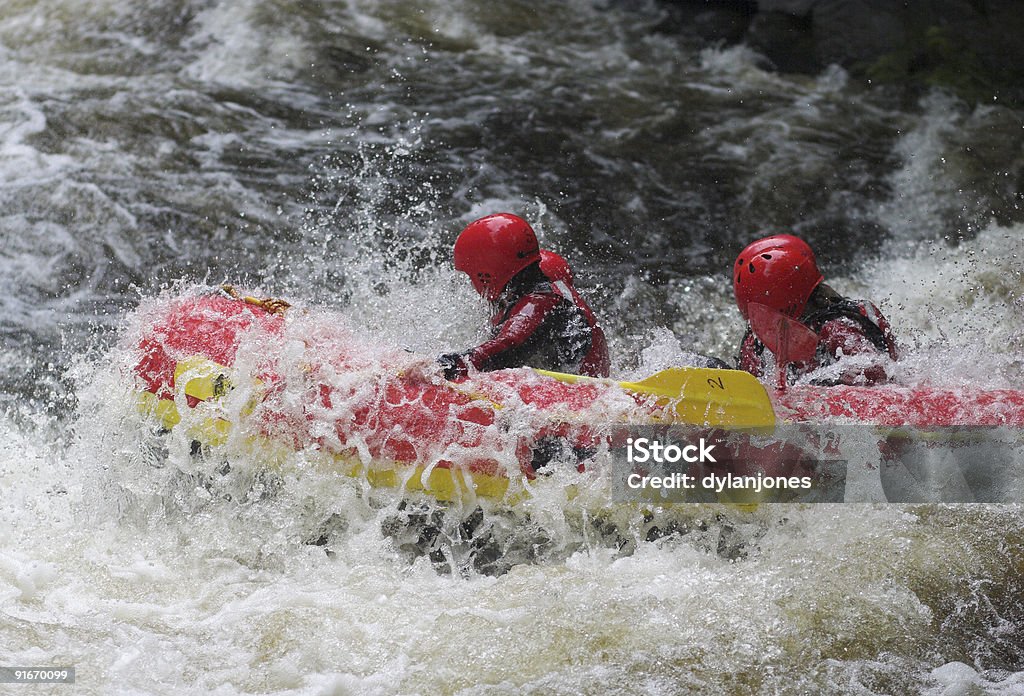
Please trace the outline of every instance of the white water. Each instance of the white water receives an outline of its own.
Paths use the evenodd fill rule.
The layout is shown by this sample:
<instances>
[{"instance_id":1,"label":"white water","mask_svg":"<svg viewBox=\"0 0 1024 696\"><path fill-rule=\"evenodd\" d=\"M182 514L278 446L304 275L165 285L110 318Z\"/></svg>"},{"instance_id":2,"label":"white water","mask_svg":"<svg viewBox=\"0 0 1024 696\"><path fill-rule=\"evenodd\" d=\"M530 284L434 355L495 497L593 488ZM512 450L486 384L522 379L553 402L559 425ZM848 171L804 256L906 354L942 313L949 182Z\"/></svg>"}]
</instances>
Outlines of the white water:
<instances>
[{"instance_id":1,"label":"white water","mask_svg":"<svg viewBox=\"0 0 1024 696\"><path fill-rule=\"evenodd\" d=\"M882 683L900 692L944 684L951 668L930 676L933 646L971 621L995 636L1004 628L983 604L986 582L1006 583L1008 549L987 530L1002 527L1020 544L1019 510L976 507L912 511L889 506L770 507L731 520L729 511L692 506L670 516L693 531L622 554L579 514L604 514L628 540L643 523L634 511L543 494L533 507L543 529L581 546L560 560L518 565L500 577L439 574L423 555L410 562L381 531L381 522L395 511L393 501L372 504L351 485L311 474L287 479L279 495L249 505L204 498L201 488L153 491L154 498L126 500L115 492L151 478L124 431L103 442L91 428L68 449L60 436L17 441L17 459L5 454L0 476L4 491L0 595L3 599L2 663L77 666L77 690L86 693L391 693L565 691L651 692L761 690L849 691ZM331 537L330 550L302 543L320 515L338 511L345 528ZM746 555L734 562L715 552L723 535L743 545ZM1010 682L960 666L959 679L998 682L1007 694ZM137 481L110 480L130 473L117 460L136 459ZM964 603L939 616L928 606L943 606L948 595ZM3 422L6 442L22 432ZM978 577L974 590L960 586Z\"/></svg>"},{"instance_id":2,"label":"white water","mask_svg":"<svg viewBox=\"0 0 1024 696\"><path fill-rule=\"evenodd\" d=\"M171 440L169 460L148 449L159 441L138 426L117 369L87 361L78 366L80 408L72 426L38 417L4 419L0 583L3 611L0 664L75 665L82 693L369 693L654 692L942 692L972 682L989 693L1017 693L1022 677L968 667L969 655L995 655L1016 626L1001 613L1013 610L1014 560L1024 539L1019 507L766 506L751 514L714 506L682 506L645 519L637 508L612 505L605 482L584 478L583 496L569 502L561 480L541 482L535 500L511 515L488 507L488 520L512 567L497 578L474 568L468 543L453 527L468 511L454 510L443 526L450 537L440 566L409 545L419 531L414 523L402 532L398 499L385 491L368 495L359 483L303 468L302 461L273 486L277 494L245 500L237 494L259 478L257 463L236 462L235 478L208 488L195 475L220 466L191 460L186 442ZM1004 255L984 249L1013 249L1020 237L994 225L961 250L978 260L961 265L922 245L913 257L874 263L864 277L836 281L874 287L901 336L913 336L908 373L943 382L951 377L937 369L968 349L970 334L948 330L999 308L997 299L955 303L938 314L931 306L940 291L899 294L906 285L931 288L930 274L966 268L961 280L945 289L977 287ZM1015 351L993 352L976 376L1000 387ZM679 349L668 337L647 347L643 362L652 368ZM991 327L1004 342L1020 333L1013 321ZM657 542L643 541L652 525L679 532ZM309 544L329 518L327 546ZM953 372L962 380L972 373L965 357ZM398 335L386 318L372 331ZM539 543L544 547L533 557L524 550ZM131 356L109 353L114 365ZM127 337L140 328L133 318Z\"/></svg>"},{"instance_id":3,"label":"white water","mask_svg":"<svg viewBox=\"0 0 1024 696\"><path fill-rule=\"evenodd\" d=\"M573 5L549 22L527 12L432 4L328 3L325 15L308 18L288 3L206 2L177 37L174 21L189 2L138 16L123 4L88 5L52 0L0 9L0 78L8 93L0 104L0 195L5 204L0 277L4 332L0 368L13 388L0 399L0 666L75 666L77 685L0 687L1 692L109 694L618 693L958 693L1024 692L1019 649L1024 538L1020 506L766 506L752 513L710 506L681 506L646 517L635 507L613 505L604 479L559 473L514 512L490 505L483 521L499 551L499 567L480 567L479 550L457 528L469 510L401 509L397 497L305 467L301 456L277 479L255 462L234 459L231 475L215 477L220 460L193 461L184 439L162 442L139 424L118 366L132 359L90 325L120 326L122 338L140 327L130 308L171 281L249 275L264 292L327 305L385 344L431 354L472 344L485 316L465 282L448 267L445 245L460 222L497 207L519 206L537 218L546 243L579 254L591 241L556 205L562 181L541 201L497 154L463 148L469 180L401 181L437 133L458 135L490 116L495 103L453 57L507 67L501 94L531 104L572 97L557 86L535 94L532 84L561 83L591 65L598 103L572 102L587 118L612 104L625 106L599 127L628 141L690 112L682 102L644 111L645 85L676 79L724 101L726 116L696 123L718 159L758 170L741 203L773 225L772 204L800 202L800 186L783 187L785 172L829 173L835 149L817 141L824 121L847 122L845 76L836 70L810 81L765 74L747 50L707 50L695 61L666 62L676 47L663 36L632 43L589 3ZM918 116L853 111L868 123L899 123L891 192L882 202L855 199L862 215L882 220L891 238L863 265L825 257L835 288L879 303L906 349L900 376L908 382L1020 387L1022 226L982 222L958 246L947 245L951 213L974 207L952 154L996 131L1000 142L1015 143L1000 109L969 110L934 97ZM728 357L741 334L724 273L693 277L682 268L662 287L643 276L591 278L588 289L611 326L619 374L638 375L684 360L691 349ZM337 81L371 85L326 107L302 80L316 44L307 31L365 53L364 36L384 67ZM425 75L448 69L469 102L425 117L407 102ZM435 563L424 550L416 515L437 513L442 555ZM671 224L641 225L653 204L635 195L631 224L670 240ZM581 177L618 156L613 139L596 144ZM550 22L584 37L570 47L544 38ZM680 158L672 129L651 160ZM296 103L314 114L310 124L274 110ZM357 152L359 164L326 171L338 152ZM331 204L304 217L307 187ZM49 387L69 380L74 411ZM117 125L126 113L143 126L130 137ZM256 164L232 168L229 158L245 150ZM358 114L359 124L329 119L335 111ZM769 101L753 119L741 105Z\"/></svg>"}]
</instances>

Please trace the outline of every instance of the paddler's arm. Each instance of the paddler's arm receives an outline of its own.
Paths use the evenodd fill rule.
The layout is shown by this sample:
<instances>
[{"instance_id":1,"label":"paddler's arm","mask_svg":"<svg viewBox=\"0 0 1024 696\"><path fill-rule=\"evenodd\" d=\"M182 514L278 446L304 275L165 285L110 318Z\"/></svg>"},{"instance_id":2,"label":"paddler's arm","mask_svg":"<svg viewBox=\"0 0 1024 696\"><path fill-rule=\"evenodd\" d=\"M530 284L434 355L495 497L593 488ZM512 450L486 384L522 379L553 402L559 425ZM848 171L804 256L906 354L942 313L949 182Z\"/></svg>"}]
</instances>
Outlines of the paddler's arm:
<instances>
[{"instance_id":1,"label":"paddler's arm","mask_svg":"<svg viewBox=\"0 0 1024 696\"><path fill-rule=\"evenodd\" d=\"M753 332L749 327L741 342L739 354L736 360L737 368L752 374L759 379L763 377L765 368L763 355L764 347L759 342Z\"/></svg>"},{"instance_id":2,"label":"paddler's arm","mask_svg":"<svg viewBox=\"0 0 1024 696\"><path fill-rule=\"evenodd\" d=\"M843 371L832 383L845 385L872 386L888 382L890 377L886 369L886 363L890 362L888 354L880 351L877 347L852 320L845 318L838 318L825 323L819 331L820 346L837 360L846 356L868 356L877 357L870 366L859 365Z\"/></svg>"},{"instance_id":3,"label":"paddler's arm","mask_svg":"<svg viewBox=\"0 0 1024 696\"><path fill-rule=\"evenodd\" d=\"M440 356L438 360L448 380L465 376L470 366L480 370L522 366L502 363L502 355L526 342L538 329L563 299L559 295L535 293L528 295L520 301L512 311L508 319L501 324L495 337L463 353L451 353Z\"/></svg>"}]
</instances>

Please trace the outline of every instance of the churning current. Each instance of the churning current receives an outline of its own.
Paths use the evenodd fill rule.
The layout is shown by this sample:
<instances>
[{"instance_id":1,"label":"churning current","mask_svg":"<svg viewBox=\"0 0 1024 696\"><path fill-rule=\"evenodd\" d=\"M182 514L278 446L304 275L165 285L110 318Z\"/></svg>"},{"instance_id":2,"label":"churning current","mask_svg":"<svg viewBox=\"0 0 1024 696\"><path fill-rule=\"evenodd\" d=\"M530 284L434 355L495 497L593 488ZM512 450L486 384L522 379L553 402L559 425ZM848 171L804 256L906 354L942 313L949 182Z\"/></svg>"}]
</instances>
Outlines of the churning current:
<instances>
[{"instance_id":1,"label":"churning current","mask_svg":"<svg viewBox=\"0 0 1024 696\"><path fill-rule=\"evenodd\" d=\"M1021 693L1024 689L1024 524L1020 505L675 506L656 509L614 504L603 478L559 471L518 506L461 507L408 499L309 467L300 456L273 472L235 452L208 461L138 417L125 374L148 316L171 297L229 283L321 312L372 344L432 356L479 341L487 311L451 263L451 244L466 222L494 211L511 210L533 221L543 243L573 260L578 285L607 327L615 377L641 377L699 352L732 360L744 328L732 300L729 271L736 252L762 231L792 231L810 240L833 287L880 304L906 351L897 376L907 384L1019 388L1024 342L1021 295L1024 224L1014 198L1020 178L1024 109L996 101L970 102L938 88L909 97L867 84L834 65L812 74L781 73L745 44L710 42L684 28L665 31L666 6L651 2L470 2L247 0L40 0L0 6L0 667L75 667L76 684L10 688L93 694L694 693Z\"/></svg>"}]
</instances>

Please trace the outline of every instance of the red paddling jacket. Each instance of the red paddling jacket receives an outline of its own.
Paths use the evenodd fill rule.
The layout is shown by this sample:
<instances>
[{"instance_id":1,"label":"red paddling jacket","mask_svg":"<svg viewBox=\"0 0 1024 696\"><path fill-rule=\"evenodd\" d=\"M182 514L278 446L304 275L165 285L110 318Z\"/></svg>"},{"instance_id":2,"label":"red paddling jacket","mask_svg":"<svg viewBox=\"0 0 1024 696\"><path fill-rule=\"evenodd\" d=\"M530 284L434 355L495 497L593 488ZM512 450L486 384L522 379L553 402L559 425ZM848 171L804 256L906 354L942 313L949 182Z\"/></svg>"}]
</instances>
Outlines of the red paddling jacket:
<instances>
[{"instance_id":1,"label":"red paddling jacket","mask_svg":"<svg viewBox=\"0 0 1024 696\"><path fill-rule=\"evenodd\" d=\"M555 371L602 377L609 375L610 362L606 339L592 310L574 288L563 280L552 281L543 275L536 264L525 269L513 279L495 305L492 338L460 356L441 356L448 377L465 374L467 363L482 371L527 366Z\"/></svg>"},{"instance_id":2,"label":"red paddling jacket","mask_svg":"<svg viewBox=\"0 0 1024 696\"><path fill-rule=\"evenodd\" d=\"M808 362L791 365L788 377L791 382L812 371L834 363L842 356L875 353L886 355L893 360L898 359L898 350L888 322L875 305L867 301L854 301L837 295L818 307L808 307L800 321L818 334L819 341L814 358ZM741 344L738 367L760 378L765 374L765 347L749 328ZM828 384L857 384L872 385L888 381L888 375L883 365L873 365L844 375Z\"/></svg>"}]
</instances>

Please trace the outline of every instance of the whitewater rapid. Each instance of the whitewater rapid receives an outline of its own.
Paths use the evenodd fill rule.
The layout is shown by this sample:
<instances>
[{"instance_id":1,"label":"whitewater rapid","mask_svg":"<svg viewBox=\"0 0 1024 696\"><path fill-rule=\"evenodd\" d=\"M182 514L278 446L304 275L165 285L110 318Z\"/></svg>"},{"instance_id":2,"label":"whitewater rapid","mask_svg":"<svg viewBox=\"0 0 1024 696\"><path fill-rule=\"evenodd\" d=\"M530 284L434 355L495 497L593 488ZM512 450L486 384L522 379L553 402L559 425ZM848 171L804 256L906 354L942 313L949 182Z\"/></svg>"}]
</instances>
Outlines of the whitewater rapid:
<instances>
[{"instance_id":1,"label":"whitewater rapid","mask_svg":"<svg viewBox=\"0 0 1024 696\"><path fill-rule=\"evenodd\" d=\"M1020 505L767 505L753 511L701 504L650 510L612 503L607 478L560 471L516 509L484 504L483 511L404 500L313 468L299 455L280 473L237 455L229 462L192 456L189 442L160 434L137 414L127 371L149 309L170 297L228 281L320 311L377 345L433 356L480 340L487 312L450 264L450 244L465 221L507 207L532 219L544 245L565 253L610 335L616 376L640 377L701 353L731 358L742 334L726 272L736 252L760 229L789 229L812 239L832 286L880 305L905 349L898 378L915 385L1019 388L1024 340L1021 224L1014 185L1023 133L1020 110L998 104L968 105L936 92L910 104L854 83L837 67L813 77L776 74L752 51L654 31L662 15L656 4L565 2L539 13L532 4L257 0L189 0L146 4L44 0L0 9L0 666L74 666L76 685L0 686L0 691L98 694L687 693L1024 693L1023 519Z\"/></svg>"}]
</instances>

